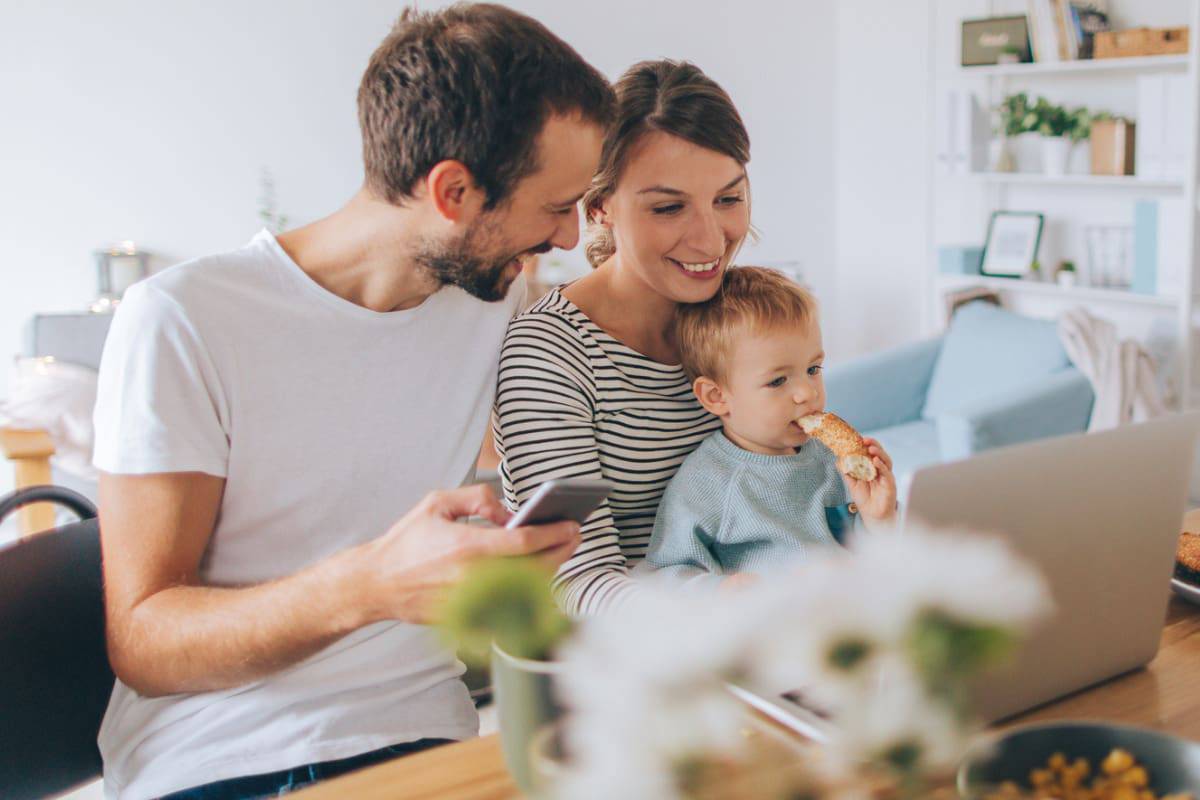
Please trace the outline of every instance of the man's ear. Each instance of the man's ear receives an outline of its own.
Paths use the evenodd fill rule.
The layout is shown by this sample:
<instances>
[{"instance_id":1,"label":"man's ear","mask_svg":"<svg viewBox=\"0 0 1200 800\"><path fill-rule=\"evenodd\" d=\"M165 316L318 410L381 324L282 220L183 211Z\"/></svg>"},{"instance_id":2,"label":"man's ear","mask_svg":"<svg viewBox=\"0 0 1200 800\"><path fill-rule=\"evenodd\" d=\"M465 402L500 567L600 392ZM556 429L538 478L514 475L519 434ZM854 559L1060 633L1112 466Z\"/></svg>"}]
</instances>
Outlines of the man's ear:
<instances>
[{"instance_id":1,"label":"man's ear","mask_svg":"<svg viewBox=\"0 0 1200 800\"><path fill-rule=\"evenodd\" d=\"M711 413L719 417L723 417L729 414L729 404L725 393L719 385L710 378L701 375L693 382L693 391L702 406Z\"/></svg>"},{"instance_id":2,"label":"man's ear","mask_svg":"<svg viewBox=\"0 0 1200 800\"><path fill-rule=\"evenodd\" d=\"M461 162L453 160L446 160L438 163L431 169L425 180L428 195L438 213L449 222L460 222L477 213L482 204L481 193L475 182L471 171Z\"/></svg>"}]
</instances>

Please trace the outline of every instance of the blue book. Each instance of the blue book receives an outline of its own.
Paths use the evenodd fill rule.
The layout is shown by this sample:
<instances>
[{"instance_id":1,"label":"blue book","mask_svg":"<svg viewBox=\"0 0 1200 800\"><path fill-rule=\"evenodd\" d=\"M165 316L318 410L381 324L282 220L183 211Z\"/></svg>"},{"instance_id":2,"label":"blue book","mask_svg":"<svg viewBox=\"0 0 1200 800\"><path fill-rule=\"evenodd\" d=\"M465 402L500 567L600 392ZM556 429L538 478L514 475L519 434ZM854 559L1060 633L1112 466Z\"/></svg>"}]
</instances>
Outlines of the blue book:
<instances>
[{"instance_id":1,"label":"blue book","mask_svg":"<svg viewBox=\"0 0 1200 800\"><path fill-rule=\"evenodd\" d=\"M1131 290L1135 292L1152 295L1157 293L1159 212L1158 201L1144 200L1136 202L1134 212L1134 265Z\"/></svg>"}]
</instances>

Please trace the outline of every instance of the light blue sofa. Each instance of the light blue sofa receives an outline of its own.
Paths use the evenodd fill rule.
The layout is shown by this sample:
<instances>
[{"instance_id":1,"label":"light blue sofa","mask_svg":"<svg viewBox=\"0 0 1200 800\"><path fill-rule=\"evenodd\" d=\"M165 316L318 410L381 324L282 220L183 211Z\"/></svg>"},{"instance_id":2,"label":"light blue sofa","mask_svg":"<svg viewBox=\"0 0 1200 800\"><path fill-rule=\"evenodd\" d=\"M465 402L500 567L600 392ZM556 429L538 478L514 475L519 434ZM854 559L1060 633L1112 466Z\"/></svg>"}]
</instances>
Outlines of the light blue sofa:
<instances>
[{"instance_id":1,"label":"light blue sofa","mask_svg":"<svg viewBox=\"0 0 1200 800\"><path fill-rule=\"evenodd\" d=\"M866 356L842 365L832 365L826 372L827 406L865 434L878 439L892 457L902 491L913 471L926 464L965 458L984 450L1050 436L1086 431L1095 395L1087 378L1071 364L1059 340L1055 323L1021 316L979 300L959 308L943 337Z\"/></svg>"}]
</instances>

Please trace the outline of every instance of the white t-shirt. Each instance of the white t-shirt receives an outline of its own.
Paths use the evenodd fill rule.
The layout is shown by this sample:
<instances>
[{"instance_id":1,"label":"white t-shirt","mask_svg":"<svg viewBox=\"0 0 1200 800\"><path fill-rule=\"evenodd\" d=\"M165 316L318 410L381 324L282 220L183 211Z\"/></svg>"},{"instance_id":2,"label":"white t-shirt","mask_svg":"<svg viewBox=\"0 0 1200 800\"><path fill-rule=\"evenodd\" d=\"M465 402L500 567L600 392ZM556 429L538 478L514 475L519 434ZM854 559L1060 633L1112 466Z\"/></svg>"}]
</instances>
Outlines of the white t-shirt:
<instances>
[{"instance_id":1,"label":"white t-shirt","mask_svg":"<svg viewBox=\"0 0 1200 800\"><path fill-rule=\"evenodd\" d=\"M178 265L130 288L117 312L101 359L94 464L104 472L130 474L199 471L227 479L217 523L199 571L205 583L231 585L262 582L294 573L326 556L381 535L431 489L455 487L471 477L493 399L498 355L505 329L525 294L522 280L498 303L483 303L457 288L443 288L414 309L378 314L321 289L265 231L239 250ZM424 737L462 739L477 734L478 720L460 676L464 668L424 626L385 621L360 629L291 668L236 689L146 699L117 681L99 735L107 797L137 800L219 780L341 758Z\"/></svg>"}]
</instances>

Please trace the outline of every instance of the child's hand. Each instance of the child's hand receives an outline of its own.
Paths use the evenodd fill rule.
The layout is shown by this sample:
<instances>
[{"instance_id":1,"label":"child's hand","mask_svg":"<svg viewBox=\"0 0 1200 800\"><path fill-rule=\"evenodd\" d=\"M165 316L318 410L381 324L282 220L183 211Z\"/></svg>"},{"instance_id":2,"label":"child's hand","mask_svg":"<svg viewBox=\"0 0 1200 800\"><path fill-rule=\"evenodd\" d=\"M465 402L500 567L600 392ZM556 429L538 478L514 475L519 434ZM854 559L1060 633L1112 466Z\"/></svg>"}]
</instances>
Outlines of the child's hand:
<instances>
[{"instance_id":1,"label":"child's hand","mask_svg":"<svg viewBox=\"0 0 1200 800\"><path fill-rule=\"evenodd\" d=\"M861 481L846 475L846 479L852 498L865 522L890 522L896 517L897 490L890 457L876 439L863 437L877 472L876 480L870 481Z\"/></svg>"},{"instance_id":2,"label":"child's hand","mask_svg":"<svg viewBox=\"0 0 1200 800\"><path fill-rule=\"evenodd\" d=\"M719 592L739 591L759 583L759 576L751 573L734 573L722 579L719 585Z\"/></svg>"}]
</instances>

